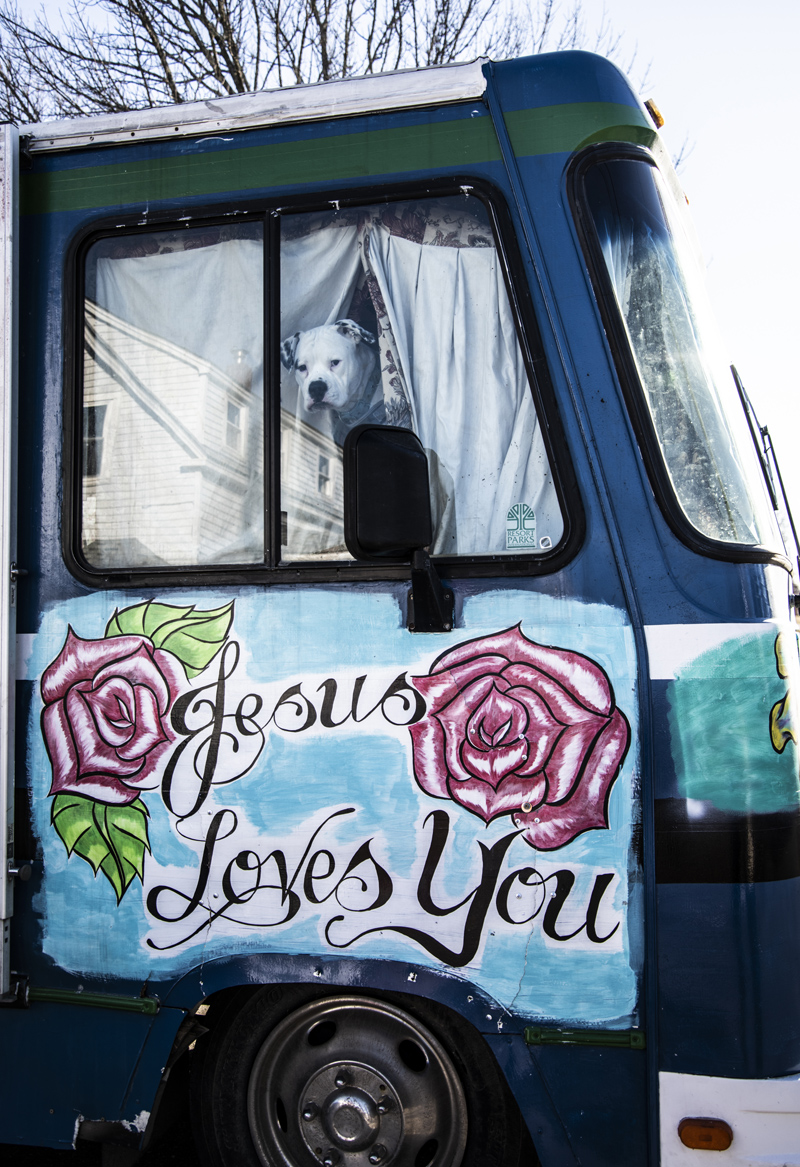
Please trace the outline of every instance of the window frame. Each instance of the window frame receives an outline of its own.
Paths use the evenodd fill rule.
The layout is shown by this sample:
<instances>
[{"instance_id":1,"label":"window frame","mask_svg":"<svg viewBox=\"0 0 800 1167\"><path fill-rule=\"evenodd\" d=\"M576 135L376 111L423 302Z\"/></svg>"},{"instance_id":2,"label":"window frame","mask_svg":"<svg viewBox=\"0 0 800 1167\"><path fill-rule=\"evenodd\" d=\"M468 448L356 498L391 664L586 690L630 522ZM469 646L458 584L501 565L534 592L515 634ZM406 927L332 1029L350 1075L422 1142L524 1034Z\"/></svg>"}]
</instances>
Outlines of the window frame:
<instances>
[{"instance_id":1,"label":"window frame","mask_svg":"<svg viewBox=\"0 0 800 1167\"><path fill-rule=\"evenodd\" d=\"M585 190L584 182L588 171L599 163L630 160L646 164L662 174L669 186L669 175L665 175L651 151L646 148L626 143L602 143L588 146L574 157L567 171L567 194L588 274L589 286L596 301L627 411L655 499L668 526L683 544L702 556L733 562L769 563L781 566L791 574L793 566L785 555L762 544L747 544L714 539L696 528L681 506L664 457L624 322L601 249Z\"/></svg>"},{"instance_id":2,"label":"window frame","mask_svg":"<svg viewBox=\"0 0 800 1167\"><path fill-rule=\"evenodd\" d=\"M62 553L70 573L88 587L127 587L302 583L393 580L408 581L409 565L407 560L304 562L279 563L281 544L280 472L280 223L283 215L465 194L479 198L487 209L525 368L538 416L564 525L562 539L554 548L536 555L439 556L435 561L441 574L449 578L515 578L554 573L572 559L583 543L585 529L584 511L554 392L513 223L504 196L494 185L467 175L425 182L344 188L340 191L222 202L195 208L151 213L144 223L140 215L104 217L84 227L73 240L66 259L64 354ZM258 220L264 224L264 563L161 566L138 568L97 569L88 563L81 551L82 501L82 432L83 400L85 265L89 249L101 239L232 223Z\"/></svg>"}]
</instances>

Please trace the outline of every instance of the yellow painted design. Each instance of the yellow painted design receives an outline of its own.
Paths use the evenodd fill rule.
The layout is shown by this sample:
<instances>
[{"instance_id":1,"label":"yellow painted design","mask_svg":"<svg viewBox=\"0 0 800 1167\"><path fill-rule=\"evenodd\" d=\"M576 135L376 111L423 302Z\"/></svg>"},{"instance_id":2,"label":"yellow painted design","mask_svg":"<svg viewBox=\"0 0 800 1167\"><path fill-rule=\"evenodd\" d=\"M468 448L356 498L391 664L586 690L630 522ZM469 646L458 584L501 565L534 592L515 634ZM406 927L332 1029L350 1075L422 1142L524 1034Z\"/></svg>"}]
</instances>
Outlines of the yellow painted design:
<instances>
[{"instance_id":1,"label":"yellow painted design","mask_svg":"<svg viewBox=\"0 0 800 1167\"><path fill-rule=\"evenodd\" d=\"M794 712L794 704L791 687L785 696L773 706L770 712L770 735L773 748L781 754L790 740L797 744L798 738L796 729L797 719ZM797 652L797 636L790 637L784 632L780 632L776 638L774 648L778 675L783 679L787 679L789 675L788 653Z\"/></svg>"},{"instance_id":2,"label":"yellow painted design","mask_svg":"<svg viewBox=\"0 0 800 1167\"><path fill-rule=\"evenodd\" d=\"M787 634L781 631L776 637L774 649L776 660L776 666L778 674L782 679L786 679L789 675L789 671L787 659L787 651L796 650L796 638L793 636L791 647L787 644Z\"/></svg>"}]
</instances>

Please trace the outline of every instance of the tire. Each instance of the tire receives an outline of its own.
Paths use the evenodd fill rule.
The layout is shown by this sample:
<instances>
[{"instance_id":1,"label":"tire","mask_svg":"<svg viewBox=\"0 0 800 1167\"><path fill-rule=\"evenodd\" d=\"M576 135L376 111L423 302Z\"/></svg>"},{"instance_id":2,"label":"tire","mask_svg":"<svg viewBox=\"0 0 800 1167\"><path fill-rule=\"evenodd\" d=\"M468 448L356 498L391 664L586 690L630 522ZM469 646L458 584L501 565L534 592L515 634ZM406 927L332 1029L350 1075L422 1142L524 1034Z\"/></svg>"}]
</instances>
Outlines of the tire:
<instances>
[{"instance_id":1,"label":"tire","mask_svg":"<svg viewBox=\"0 0 800 1167\"><path fill-rule=\"evenodd\" d=\"M200 1157L207 1167L515 1167L537 1162L517 1108L492 1055L478 1034L455 1013L432 1002L402 995L330 995L311 986L274 986L233 994L192 1056L192 1113Z\"/></svg>"}]
</instances>

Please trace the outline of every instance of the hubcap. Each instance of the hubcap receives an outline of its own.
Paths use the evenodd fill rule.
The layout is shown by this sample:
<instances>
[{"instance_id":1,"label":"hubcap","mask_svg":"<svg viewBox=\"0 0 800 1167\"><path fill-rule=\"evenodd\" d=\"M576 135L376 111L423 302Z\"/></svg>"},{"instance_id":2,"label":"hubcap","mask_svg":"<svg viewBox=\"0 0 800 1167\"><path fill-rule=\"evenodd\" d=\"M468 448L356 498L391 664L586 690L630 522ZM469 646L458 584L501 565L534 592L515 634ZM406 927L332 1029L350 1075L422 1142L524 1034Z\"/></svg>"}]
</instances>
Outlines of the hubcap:
<instances>
[{"instance_id":1,"label":"hubcap","mask_svg":"<svg viewBox=\"0 0 800 1167\"><path fill-rule=\"evenodd\" d=\"M446 1051L421 1022L393 1005L360 997L327 997L304 1006L282 1021L263 1043L252 1069L248 1097L248 1115L253 1144L264 1167L457 1167L462 1158L466 1139L466 1106L459 1078Z\"/></svg>"},{"instance_id":2,"label":"hubcap","mask_svg":"<svg viewBox=\"0 0 800 1167\"><path fill-rule=\"evenodd\" d=\"M403 1133L402 1111L396 1096L380 1075L368 1066L349 1063L345 1066L334 1064L325 1067L310 1078L304 1090L300 1105L301 1120L300 1129L305 1144L316 1158L318 1147L332 1146L352 1157L354 1153L382 1147L377 1159L367 1157L369 1162L389 1162L400 1144Z\"/></svg>"}]
</instances>

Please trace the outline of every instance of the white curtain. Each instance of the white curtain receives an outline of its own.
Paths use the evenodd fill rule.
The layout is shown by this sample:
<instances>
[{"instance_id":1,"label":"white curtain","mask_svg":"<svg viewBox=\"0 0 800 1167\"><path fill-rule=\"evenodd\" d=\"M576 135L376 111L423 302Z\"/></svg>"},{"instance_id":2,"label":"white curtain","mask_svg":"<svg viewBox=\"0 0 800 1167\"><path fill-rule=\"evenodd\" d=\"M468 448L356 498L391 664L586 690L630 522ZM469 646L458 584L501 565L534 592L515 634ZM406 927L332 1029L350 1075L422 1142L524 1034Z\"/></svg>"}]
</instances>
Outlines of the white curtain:
<instances>
[{"instance_id":1,"label":"white curtain","mask_svg":"<svg viewBox=\"0 0 800 1167\"><path fill-rule=\"evenodd\" d=\"M262 394L263 378L263 244L257 239L232 239L210 246L153 255L98 259L96 267L96 300L103 308L144 331L159 336L205 360L229 375L244 358L252 371L252 391Z\"/></svg>"},{"instance_id":2,"label":"white curtain","mask_svg":"<svg viewBox=\"0 0 800 1167\"><path fill-rule=\"evenodd\" d=\"M384 297L410 399L413 427L432 457L433 489L448 504L433 546L435 554L505 554L508 513L515 504L528 504L535 514L537 544L555 545L561 537L563 524L496 251L489 247L448 247L413 243L376 226L370 238L370 259Z\"/></svg>"},{"instance_id":3,"label":"white curtain","mask_svg":"<svg viewBox=\"0 0 800 1167\"><path fill-rule=\"evenodd\" d=\"M330 323L347 315L361 269L356 226L338 226L327 230L319 230L297 239L283 239L281 246L281 315L282 337Z\"/></svg>"}]
</instances>

